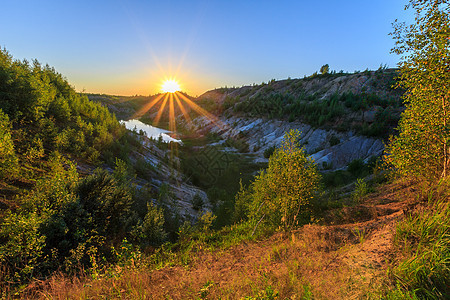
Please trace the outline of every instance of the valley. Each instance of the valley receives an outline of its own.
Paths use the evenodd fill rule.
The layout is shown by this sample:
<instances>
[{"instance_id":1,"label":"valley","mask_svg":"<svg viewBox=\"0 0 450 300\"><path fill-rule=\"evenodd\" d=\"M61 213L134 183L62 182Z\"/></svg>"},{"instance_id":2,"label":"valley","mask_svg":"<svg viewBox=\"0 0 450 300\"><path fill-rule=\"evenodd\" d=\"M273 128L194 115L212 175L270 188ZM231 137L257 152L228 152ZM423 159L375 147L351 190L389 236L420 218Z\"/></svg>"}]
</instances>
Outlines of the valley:
<instances>
[{"instance_id":1,"label":"valley","mask_svg":"<svg viewBox=\"0 0 450 300\"><path fill-rule=\"evenodd\" d=\"M433 22L418 18L419 27L397 28L399 32L410 30L405 46L408 51L418 51L416 37L429 42L447 56L413 55L394 69L382 65L376 70L348 72L330 70L328 63L308 76L210 90L197 97L188 95L174 78L164 78L162 94L126 96L78 92L64 76L48 65L16 59L5 49L0 50L0 296L6 299L395 299L446 299L450 296L449 247L450 216L448 127L448 41L441 32L431 39L414 30L423 26L448 29L448 17L437 4L426 11ZM420 14L427 4L421 1L410 4ZM402 42L399 34L396 52L403 53ZM425 60L426 72L419 67Z\"/></svg>"}]
</instances>

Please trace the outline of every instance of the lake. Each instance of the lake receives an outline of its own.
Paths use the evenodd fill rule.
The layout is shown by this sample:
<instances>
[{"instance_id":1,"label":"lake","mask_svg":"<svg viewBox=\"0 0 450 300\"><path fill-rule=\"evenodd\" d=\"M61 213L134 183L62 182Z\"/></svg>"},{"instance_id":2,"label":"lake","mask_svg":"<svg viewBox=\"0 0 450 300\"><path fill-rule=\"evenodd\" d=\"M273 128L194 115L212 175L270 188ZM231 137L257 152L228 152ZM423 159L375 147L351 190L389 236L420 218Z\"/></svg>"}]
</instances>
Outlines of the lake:
<instances>
[{"instance_id":1,"label":"lake","mask_svg":"<svg viewBox=\"0 0 450 300\"><path fill-rule=\"evenodd\" d=\"M129 130L135 130L139 132L142 130L149 138L157 139L161 136L163 141L166 142L176 142L182 144L182 141L178 139L173 138L169 135L171 132L167 130L152 126L135 119L131 119L133 120L126 120L128 121L121 120L120 123L125 125L125 127Z\"/></svg>"}]
</instances>

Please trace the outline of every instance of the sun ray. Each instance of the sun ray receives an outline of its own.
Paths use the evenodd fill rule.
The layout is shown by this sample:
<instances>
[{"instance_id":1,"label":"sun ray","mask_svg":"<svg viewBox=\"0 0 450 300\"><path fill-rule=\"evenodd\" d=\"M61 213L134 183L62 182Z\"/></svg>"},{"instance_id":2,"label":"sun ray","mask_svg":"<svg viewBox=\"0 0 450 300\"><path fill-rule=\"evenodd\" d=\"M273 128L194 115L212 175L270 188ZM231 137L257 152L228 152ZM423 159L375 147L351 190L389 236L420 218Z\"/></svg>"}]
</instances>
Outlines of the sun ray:
<instances>
[{"instance_id":1,"label":"sun ray","mask_svg":"<svg viewBox=\"0 0 450 300\"><path fill-rule=\"evenodd\" d=\"M180 109L186 121L187 121L190 126L192 126L192 121L189 115L181 102L176 93L174 93L174 97L176 101L178 106Z\"/></svg>"},{"instance_id":2,"label":"sun ray","mask_svg":"<svg viewBox=\"0 0 450 300\"><path fill-rule=\"evenodd\" d=\"M176 126L174 108L174 100L173 93L170 93L169 96L169 130L176 134Z\"/></svg>"},{"instance_id":3,"label":"sun ray","mask_svg":"<svg viewBox=\"0 0 450 300\"><path fill-rule=\"evenodd\" d=\"M210 120L218 127L222 130L225 128L225 124L222 123L218 118L201 107L199 106L191 100L179 92L176 92L177 95L181 97L181 99L185 101L188 105L200 114L206 117Z\"/></svg>"},{"instance_id":4,"label":"sun ray","mask_svg":"<svg viewBox=\"0 0 450 300\"><path fill-rule=\"evenodd\" d=\"M169 93L166 93L162 104L155 119L153 123L154 123L155 126L159 125L158 124L165 107L168 99L169 97Z\"/></svg>"},{"instance_id":5,"label":"sun ray","mask_svg":"<svg viewBox=\"0 0 450 300\"><path fill-rule=\"evenodd\" d=\"M134 119L139 118L147 112L155 105L159 102L159 101L164 95L165 94L161 94L156 98L152 100L152 101L148 103L138 111L134 113L131 119Z\"/></svg>"}]
</instances>

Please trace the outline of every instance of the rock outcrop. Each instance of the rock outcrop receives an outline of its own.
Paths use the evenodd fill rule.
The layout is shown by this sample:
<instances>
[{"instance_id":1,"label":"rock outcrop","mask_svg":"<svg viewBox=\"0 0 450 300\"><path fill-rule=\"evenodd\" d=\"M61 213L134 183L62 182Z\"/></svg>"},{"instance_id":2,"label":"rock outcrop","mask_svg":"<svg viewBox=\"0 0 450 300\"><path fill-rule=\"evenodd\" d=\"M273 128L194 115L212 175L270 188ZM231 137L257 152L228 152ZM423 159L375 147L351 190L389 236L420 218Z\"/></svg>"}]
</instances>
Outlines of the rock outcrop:
<instances>
[{"instance_id":1,"label":"rock outcrop","mask_svg":"<svg viewBox=\"0 0 450 300\"><path fill-rule=\"evenodd\" d=\"M256 161L267 161L263 154L266 149L273 146L278 146L281 142L285 133L291 129L298 129L302 134L300 142L303 146L305 151L313 158L320 168L324 167L332 169L338 169L346 167L350 162L356 159L368 160L371 156L377 156L381 155L384 149L384 145L383 140L354 135L352 131L340 132L333 130L318 129L302 123L277 120L270 120L259 118L249 118L233 117L221 120L221 127L217 126L204 116L194 119L195 124L205 132L214 132L220 134L223 139L240 139L248 143L250 153L256 154Z\"/></svg>"}]
</instances>

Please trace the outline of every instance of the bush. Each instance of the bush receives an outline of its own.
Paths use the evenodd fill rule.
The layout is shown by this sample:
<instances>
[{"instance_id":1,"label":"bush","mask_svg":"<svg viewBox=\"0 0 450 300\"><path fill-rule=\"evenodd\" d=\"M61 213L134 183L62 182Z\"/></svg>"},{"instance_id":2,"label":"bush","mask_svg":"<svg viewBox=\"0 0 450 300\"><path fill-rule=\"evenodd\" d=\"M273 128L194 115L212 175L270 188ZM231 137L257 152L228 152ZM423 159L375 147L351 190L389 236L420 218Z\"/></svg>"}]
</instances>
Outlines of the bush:
<instances>
[{"instance_id":1,"label":"bush","mask_svg":"<svg viewBox=\"0 0 450 300\"><path fill-rule=\"evenodd\" d=\"M340 139L334 135L332 135L329 141L330 146L332 146L336 145L340 143Z\"/></svg>"},{"instance_id":2,"label":"bush","mask_svg":"<svg viewBox=\"0 0 450 300\"><path fill-rule=\"evenodd\" d=\"M151 203L147 204L147 213L141 225L138 226L138 236L142 247L154 246L158 246L162 244L166 239L167 235L164 229L164 213L162 208L156 206Z\"/></svg>"},{"instance_id":3,"label":"bush","mask_svg":"<svg viewBox=\"0 0 450 300\"><path fill-rule=\"evenodd\" d=\"M270 147L265 149L263 154L265 158L269 158L274 152L276 148L274 144L273 146Z\"/></svg>"},{"instance_id":4,"label":"bush","mask_svg":"<svg viewBox=\"0 0 450 300\"><path fill-rule=\"evenodd\" d=\"M10 125L8 116L0 109L0 179L7 178L14 178L18 170L18 159L16 156L12 139L10 129Z\"/></svg>"},{"instance_id":5,"label":"bush","mask_svg":"<svg viewBox=\"0 0 450 300\"><path fill-rule=\"evenodd\" d=\"M366 182L362 178L358 178L356 184L355 183L355 188L352 194L354 201L359 202L363 199L363 198L368 192L368 187Z\"/></svg>"},{"instance_id":6,"label":"bush","mask_svg":"<svg viewBox=\"0 0 450 300\"><path fill-rule=\"evenodd\" d=\"M356 159L354 160L348 164L348 168L347 169L353 176L358 177L363 177L367 176L370 172L369 168L364 162L362 159Z\"/></svg>"},{"instance_id":7,"label":"bush","mask_svg":"<svg viewBox=\"0 0 450 300\"><path fill-rule=\"evenodd\" d=\"M322 75L330 73L329 72L329 66L330 65L326 64L324 65L320 68L320 72Z\"/></svg>"},{"instance_id":8,"label":"bush","mask_svg":"<svg viewBox=\"0 0 450 300\"><path fill-rule=\"evenodd\" d=\"M191 204L192 202L192 207L193 209L198 211L203 209L204 204L203 200L199 194L195 194L193 198L192 199Z\"/></svg>"},{"instance_id":9,"label":"bush","mask_svg":"<svg viewBox=\"0 0 450 300\"><path fill-rule=\"evenodd\" d=\"M59 267L60 258L64 258L69 252L73 244L64 240L68 223L63 221L65 208L72 203L77 202L73 191L79 179L75 168L70 162L63 159L58 155L51 155L49 177L37 181L35 189L21 197L20 201L22 205L16 212L7 214L0 225L0 261L4 262L7 269L7 277L13 281L28 279L39 274L43 274L49 270L53 270ZM64 169L63 163L69 168Z\"/></svg>"},{"instance_id":10,"label":"bush","mask_svg":"<svg viewBox=\"0 0 450 300\"><path fill-rule=\"evenodd\" d=\"M132 204L131 194L126 186L120 184L114 177L104 170L97 170L94 174L87 177L81 182L77 189L77 193L80 203L85 211L89 214L92 224L100 235L111 238L116 238L121 236L126 232L128 220L131 216L131 212L130 208Z\"/></svg>"},{"instance_id":11,"label":"bush","mask_svg":"<svg viewBox=\"0 0 450 300\"><path fill-rule=\"evenodd\" d=\"M258 223L264 219L272 225L277 226L282 226L286 230L308 221L309 213L308 207L312 198L319 189L320 176L314 163L311 159L307 158L304 150L300 148L299 141L300 133L296 130L292 130L285 134L283 141L280 147L275 150L274 154L270 157L268 169L260 173L255 179L250 188L251 197L252 202L249 209L250 214L249 218ZM247 193L241 193L242 196L248 197Z\"/></svg>"}]
</instances>

